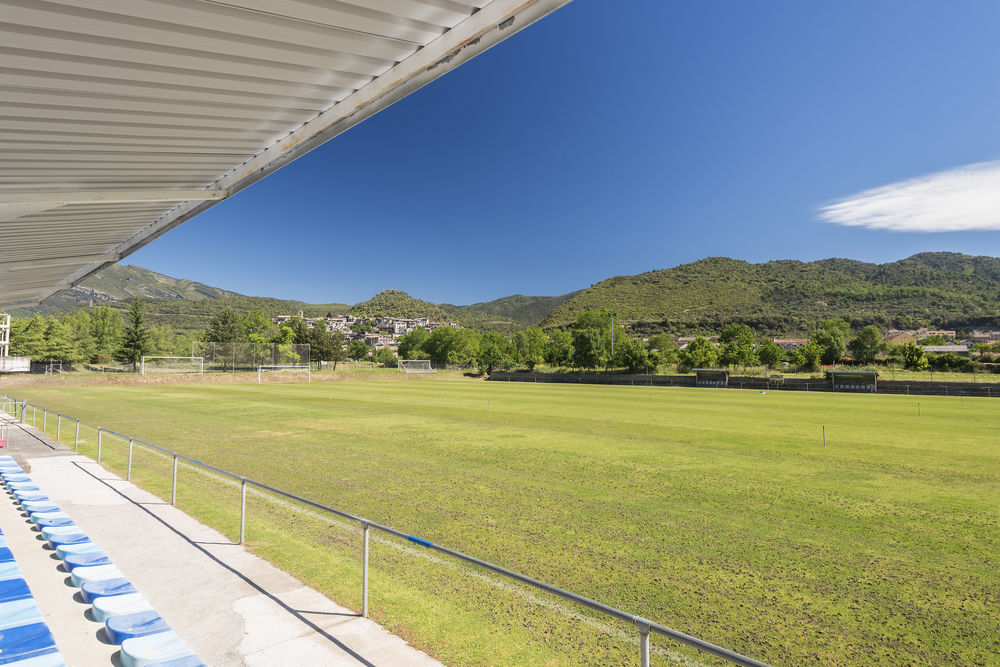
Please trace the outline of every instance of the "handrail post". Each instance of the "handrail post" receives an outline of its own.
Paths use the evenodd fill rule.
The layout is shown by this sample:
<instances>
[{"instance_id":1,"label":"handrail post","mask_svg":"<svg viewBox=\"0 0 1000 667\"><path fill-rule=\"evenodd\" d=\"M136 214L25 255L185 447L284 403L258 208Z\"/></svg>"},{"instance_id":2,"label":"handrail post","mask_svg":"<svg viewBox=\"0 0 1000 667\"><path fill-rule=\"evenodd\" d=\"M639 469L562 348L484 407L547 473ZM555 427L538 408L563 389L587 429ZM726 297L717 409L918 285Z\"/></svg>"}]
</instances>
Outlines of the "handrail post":
<instances>
[{"instance_id":1,"label":"handrail post","mask_svg":"<svg viewBox=\"0 0 1000 667\"><path fill-rule=\"evenodd\" d=\"M97 432L98 443L97 458L97 463L100 464L101 459L102 447L102 443L103 427L98 427Z\"/></svg>"},{"instance_id":2,"label":"handrail post","mask_svg":"<svg viewBox=\"0 0 1000 667\"><path fill-rule=\"evenodd\" d=\"M57 412L57 425L56 440L60 442L61 434L61 420L62 414Z\"/></svg>"},{"instance_id":3,"label":"handrail post","mask_svg":"<svg viewBox=\"0 0 1000 667\"><path fill-rule=\"evenodd\" d=\"M78 451L79 439L80 424L80 420L77 418L76 423L74 441L74 447L75 451Z\"/></svg>"},{"instance_id":4,"label":"handrail post","mask_svg":"<svg viewBox=\"0 0 1000 667\"><path fill-rule=\"evenodd\" d=\"M370 524L364 522L363 527L363 566L362 609L361 615L366 618L368 615L369 569L369 536Z\"/></svg>"},{"instance_id":5,"label":"handrail post","mask_svg":"<svg viewBox=\"0 0 1000 667\"><path fill-rule=\"evenodd\" d=\"M241 481L241 498L240 521L240 536L239 543L244 545L245 537L246 504L246 490L247 486L245 477Z\"/></svg>"},{"instance_id":6,"label":"handrail post","mask_svg":"<svg viewBox=\"0 0 1000 667\"><path fill-rule=\"evenodd\" d=\"M21 418L22 425L25 421L25 413L27 405L26 401L22 403Z\"/></svg>"},{"instance_id":7,"label":"handrail post","mask_svg":"<svg viewBox=\"0 0 1000 667\"><path fill-rule=\"evenodd\" d=\"M47 425L47 409L43 408L43 433L47 432L46 431Z\"/></svg>"},{"instance_id":8,"label":"handrail post","mask_svg":"<svg viewBox=\"0 0 1000 667\"><path fill-rule=\"evenodd\" d=\"M35 426L37 409L37 405L33 404L32 425L33 429Z\"/></svg>"},{"instance_id":9,"label":"handrail post","mask_svg":"<svg viewBox=\"0 0 1000 667\"><path fill-rule=\"evenodd\" d=\"M636 616L633 621L640 631L640 661L641 667L649 667L650 663L650 653L649 636L651 628L651 622L643 618Z\"/></svg>"},{"instance_id":10,"label":"handrail post","mask_svg":"<svg viewBox=\"0 0 1000 667\"><path fill-rule=\"evenodd\" d=\"M129 444L127 476L126 480L130 481L131 477L132 466L133 458L133 451L134 441L130 437Z\"/></svg>"},{"instance_id":11,"label":"handrail post","mask_svg":"<svg viewBox=\"0 0 1000 667\"><path fill-rule=\"evenodd\" d=\"M177 477L178 465L178 458L176 454L173 457L172 487L171 501L171 505L174 506L176 505Z\"/></svg>"}]
</instances>

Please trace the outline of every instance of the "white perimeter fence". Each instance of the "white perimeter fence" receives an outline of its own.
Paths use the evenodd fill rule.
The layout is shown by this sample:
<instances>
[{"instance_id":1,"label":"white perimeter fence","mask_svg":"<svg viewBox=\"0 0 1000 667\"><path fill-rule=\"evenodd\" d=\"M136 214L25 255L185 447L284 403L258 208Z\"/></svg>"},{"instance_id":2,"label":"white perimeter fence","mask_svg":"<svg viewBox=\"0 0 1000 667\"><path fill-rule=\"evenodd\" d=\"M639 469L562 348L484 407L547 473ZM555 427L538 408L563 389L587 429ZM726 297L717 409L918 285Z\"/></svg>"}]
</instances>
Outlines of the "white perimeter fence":
<instances>
[{"instance_id":1,"label":"white perimeter fence","mask_svg":"<svg viewBox=\"0 0 1000 667\"><path fill-rule=\"evenodd\" d=\"M196 469L203 469L240 483L240 545L245 541L247 487L251 486L360 525L362 552L362 617L368 617L369 534L372 529L410 542L447 556L573 602L636 627L639 633L641 666L648 667L650 658L649 634L653 633L682 643L735 664L751 667L768 667L767 664L638 616L464 553L352 514L302 497L197 460L171 450L101 427L97 427L97 462L100 463L104 436L109 435L128 442L128 463L126 479L131 480L133 453L137 445L172 459L171 505L176 505L178 462L183 461ZM46 430L47 416L51 413L57 420L56 439L61 440L61 420L65 419L75 427L73 442L74 449L78 451L80 440L80 420L3 394L0 412L12 413L15 421L35 426L38 410L42 413L42 431ZM29 408L31 412L30 420L25 418Z\"/></svg>"}]
</instances>

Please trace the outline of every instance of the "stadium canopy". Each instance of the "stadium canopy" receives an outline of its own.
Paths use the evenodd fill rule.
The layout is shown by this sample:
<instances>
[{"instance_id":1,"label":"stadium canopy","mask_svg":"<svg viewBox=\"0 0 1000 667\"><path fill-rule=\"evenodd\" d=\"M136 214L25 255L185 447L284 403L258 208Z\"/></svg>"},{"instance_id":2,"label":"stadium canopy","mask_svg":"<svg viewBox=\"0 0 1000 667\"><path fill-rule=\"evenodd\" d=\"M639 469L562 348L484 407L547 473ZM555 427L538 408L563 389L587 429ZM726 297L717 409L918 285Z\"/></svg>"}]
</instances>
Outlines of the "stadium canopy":
<instances>
[{"instance_id":1,"label":"stadium canopy","mask_svg":"<svg viewBox=\"0 0 1000 667\"><path fill-rule=\"evenodd\" d=\"M570 0L291 0L0 0L0 307L28 307L69 288L475 56L565 4Z\"/></svg>"}]
</instances>

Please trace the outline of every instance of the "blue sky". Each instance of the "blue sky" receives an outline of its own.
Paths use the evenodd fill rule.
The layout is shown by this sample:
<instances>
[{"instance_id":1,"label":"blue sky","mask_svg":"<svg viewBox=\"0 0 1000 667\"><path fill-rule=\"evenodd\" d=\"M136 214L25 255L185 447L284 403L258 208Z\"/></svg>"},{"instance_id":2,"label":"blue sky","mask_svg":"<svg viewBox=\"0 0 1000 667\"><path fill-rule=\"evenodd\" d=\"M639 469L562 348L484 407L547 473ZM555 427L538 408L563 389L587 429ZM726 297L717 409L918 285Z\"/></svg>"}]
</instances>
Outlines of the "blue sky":
<instances>
[{"instance_id":1,"label":"blue sky","mask_svg":"<svg viewBox=\"0 0 1000 667\"><path fill-rule=\"evenodd\" d=\"M1000 60L1000 3L991 0L787 2L578 0L129 257L126 262L248 294L317 302L356 302L391 287L428 300L464 304L515 294L556 295L585 287L608 277L666 268L712 255L754 261L847 257L883 263L933 249L1000 256L1000 207L994 207L1000 150L1000 82L994 69Z\"/></svg>"}]
</instances>

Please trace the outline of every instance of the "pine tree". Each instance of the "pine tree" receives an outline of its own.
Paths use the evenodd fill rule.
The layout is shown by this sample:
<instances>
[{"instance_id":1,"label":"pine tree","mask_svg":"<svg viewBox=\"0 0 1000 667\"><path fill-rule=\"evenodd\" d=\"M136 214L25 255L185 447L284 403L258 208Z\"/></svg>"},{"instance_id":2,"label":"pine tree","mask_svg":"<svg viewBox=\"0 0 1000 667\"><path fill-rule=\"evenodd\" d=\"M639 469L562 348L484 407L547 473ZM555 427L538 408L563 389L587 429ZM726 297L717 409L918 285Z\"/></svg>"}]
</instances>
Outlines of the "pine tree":
<instances>
[{"instance_id":1,"label":"pine tree","mask_svg":"<svg viewBox=\"0 0 1000 667\"><path fill-rule=\"evenodd\" d=\"M142 302L137 298L131 304L129 310L121 347L118 352L118 359L124 362L133 364L133 370L135 370L142 356L147 355L150 345L150 336L149 331L145 324L144 310Z\"/></svg>"}]
</instances>

